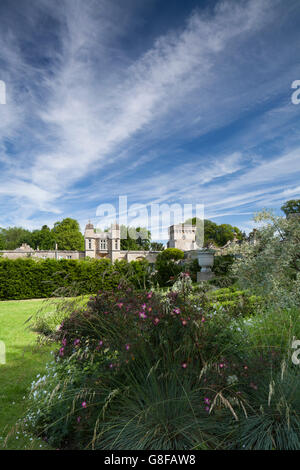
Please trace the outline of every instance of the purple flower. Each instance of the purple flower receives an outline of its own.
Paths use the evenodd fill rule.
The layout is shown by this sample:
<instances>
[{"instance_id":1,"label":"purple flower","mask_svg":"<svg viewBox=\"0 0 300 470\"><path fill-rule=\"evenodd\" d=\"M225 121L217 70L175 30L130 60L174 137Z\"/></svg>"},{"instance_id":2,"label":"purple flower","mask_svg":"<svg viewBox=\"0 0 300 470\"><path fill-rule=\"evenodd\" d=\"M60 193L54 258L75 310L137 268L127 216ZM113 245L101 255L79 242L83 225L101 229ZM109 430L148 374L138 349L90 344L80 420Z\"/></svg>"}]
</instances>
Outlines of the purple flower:
<instances>
[{"instance_id":1,"label":"purple flower","mask_svg":"<svg viewBox=\"0 0 300 470\"><path fill-rule=\"evenodd\" d=\"M126 350L128 351L130 348L130 344L126 344L125 347Z\"/></svg>"},{"instance_id":2,"label":"purple flower","mask_svg":"<svg viewBox=\"0 0 300 470\"><path fill-rule=\"evenodd\" d=\"M80 340L79 339L75 339L74 342L74 346L76 346L80 344Z\"/></svg>"},{"instance_id":3,"label":"purple flower","mask_svg":"<svg viewBox=\"0 0 300 470\"><path fill-rule=\"evenodd\" d=\"M210 399L206 397L204 399L205 404L209 404L208 405L210 404Z\"/></svg>"},{"instance_id":4,"label":"purple flower","mask_svg":"<svg viewBox=\"0 0 300 470\"><path fill-rule=\"evenodd\" d=\"M181 313L180 309L176 307L176 308L173 309L173 312L176 314L180 314Z\"/></svg>"},{"instance_id":5,"label":"purple flower","mask_svg":"<svg viewBox=\"0 0 300 470\"><path fill-rule=\"evenodd\" d=\"M79 424L81 420L81 418L79 415L77 418L77 423Z\"/></svg>"},{"instance_id":6,"label":"purple flower","mask_svg":"<svg viewBox=\"0 0 300 470\"><path fill-rule=\"evenodd\" d=\"M145 319L147 318L147 316L144 312L140 312L139 315L140 318Z\"/></svg>"},{"instance_id":7,"label":"purple flower","mask_svg":"<svg viewBox=\"0 0 300 470\"><path fill-rule=\"evenodd\" d=\"M87 404L84 400L84 403L83 401L81 405L83 408L87 408Z\"/></svg>"},{"instance_id":8,"label":"purple flower","mask_svg":"<svg viewBox=\"0 0 300 470\"><path fill-rule=\"evenodd\" d=\"M61 356L61 358L64 354L64 347L60 348L59 352L59 356Z\"/></svg>"},{"instance_id":9,"label":"purple flower","mask_svg":"<svg viewBox=\"0 0 300 470\"><path fill-rule=\"evenodd\" d=\"M62 341L62 345L65 346L67 345L67 341L65 337Z\"/></svg>"}]
</instances>

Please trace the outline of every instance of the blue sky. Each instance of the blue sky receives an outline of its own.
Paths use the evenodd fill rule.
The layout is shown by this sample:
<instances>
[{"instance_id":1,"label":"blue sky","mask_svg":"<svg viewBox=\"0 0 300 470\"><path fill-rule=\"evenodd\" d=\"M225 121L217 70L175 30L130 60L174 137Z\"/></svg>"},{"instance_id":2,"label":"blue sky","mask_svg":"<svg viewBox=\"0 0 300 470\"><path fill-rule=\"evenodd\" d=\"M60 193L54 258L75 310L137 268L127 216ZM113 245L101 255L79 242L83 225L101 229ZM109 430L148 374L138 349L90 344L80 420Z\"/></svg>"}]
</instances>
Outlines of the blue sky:
<instances>
[{"instance_id":1,"label":"blue sky","mask_svg":"<svg viewBox=\"0 0 300 470\"><path fill-rule=\"evenodd\" d=\"M252 215L263 208L274 208L278 213L283 201L300 197L300 105L291 104L292 82L300 78L300 4L298 0L207 1L195 0L64 0L2 0L0 6L0 80L6 81L7 105L0 105L0 227L17 225L32 229L69 217L77 218L83 228L89 218L97 223L96 210L100 204L109 203L117 205L119 196L127 195L129 205L158 203L205 204L205 217L220 223L230 223L248 231L253 228Z\"/></svg>"}]
</instances>

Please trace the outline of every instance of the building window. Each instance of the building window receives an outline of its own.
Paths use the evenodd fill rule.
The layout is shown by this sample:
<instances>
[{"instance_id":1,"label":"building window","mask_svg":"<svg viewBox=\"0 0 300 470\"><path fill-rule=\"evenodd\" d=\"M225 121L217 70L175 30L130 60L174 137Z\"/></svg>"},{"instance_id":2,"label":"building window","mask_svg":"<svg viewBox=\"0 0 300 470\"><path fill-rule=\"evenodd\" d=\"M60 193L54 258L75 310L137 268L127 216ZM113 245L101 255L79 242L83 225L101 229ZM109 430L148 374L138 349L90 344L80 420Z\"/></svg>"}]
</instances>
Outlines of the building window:
<instances>
[{"instance_id":1,"label":"building window","mask_svg":"<svg viewBox=\"0 0 300 470\"><path fill-rule=\"evenodd\" d=\"M118 247L118 240L115 240L115 248L117 251Z\"/></svg>"},{"instance_id":2,"label":"building window","mask_svg":"<svg viewBox=\"0 0 300 470\"><path fill-rule=\"evenodd\" d=\"M88 249L91 250L92 248L92 241L90 238L88 241Z\"/></svg>"}]
</instances>

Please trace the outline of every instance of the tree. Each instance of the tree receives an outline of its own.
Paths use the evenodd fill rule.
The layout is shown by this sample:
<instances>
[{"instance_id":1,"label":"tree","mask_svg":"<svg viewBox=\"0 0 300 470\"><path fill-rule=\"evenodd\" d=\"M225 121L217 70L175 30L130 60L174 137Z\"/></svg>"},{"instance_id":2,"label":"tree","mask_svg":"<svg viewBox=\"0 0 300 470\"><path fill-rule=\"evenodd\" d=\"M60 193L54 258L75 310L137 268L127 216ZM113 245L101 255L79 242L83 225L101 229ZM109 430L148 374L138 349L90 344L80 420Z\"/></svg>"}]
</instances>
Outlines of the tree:
<instances>
[{"instance_id":1,"label":"tree","mask_svg":"<svg viewBox=\"0 0 300 470\"><path fill-rule=\"evenodd\" d=\"M154 251L163 251L165 248L163 243L156 242L152 242L151 245L151 250Z\"/></svg>"},{"instance_id":2,"label":"tree","mask_svg":"<svg viewBox=\"0 0 300 470\"><path fill-rule=\"evenodd\" d=\"M5 248L5 238L2 232L3 230L4 229L0 228L0 250L4 250Z\"/></svg>"},{"instance_id":3,"label":"tree","mask_svg":"<svg viewBox=\"0 0 300 470\"><path fill-rule=\"evenodd\" d=\"M176 276L182 271L182 267L178 262L184 258L184 253L182 250L175 248L168 248L158 254L155 265L156 271L156 279L160 286L166 286L171 282L175 280Z\"/></svg>"},{"instance_id":4,"label":"tree","mask_svg":"<svg viewBox=\"0 0 300 470\"><path fill-rule=\"evenodd\" d=\"M131 251L137 251L142 250L149 251L150 249L151 232L144 228L139 227L137 228L131 227L127 227L122 225L120 229L121 233L121 250Z\"/></svg>"},{"instance_id":5,"label":"tree","mask_svg":"<svg viewBox=\"0 0 300 470\"><path fill-rule=\"evenodd\" d=\"M84 251L84 237L80 231L80 227L78 222L74 219L70 218L66 218L61 221L56 222L51 232L54 242L58 244L58 249L63 250L73 250Z\"/></svg>"},{"instance_id":6,"label":"tree","mask_svg":"<svg viewBox=\"0 0 300 470\"><path fill-rule=\"evenodd\" d=\"M50 229L47 225L44 225L41 230L34 230L32 233L33 248L35 249L39 248L41 250L53 250L55 247L55 242L53 236L53 234Z\"/></svg>"},{"instance_id":7,"label":"tree","mask_svg":"<svg viewBox=\"0 0 300 470\"><path fill-rule=\"evenodd\" d=\"M32 235L30 231L20 227L10 227L1 231L2 244L4 245L4 249L9 250L14 250L19 247L24 243L26 243L32 247Z\"/></svg>"},{"instance_id":8,"label":"tree","mask_svg":"<svg viewBox=\"0 0 300 470\"><path fill-rule=\"evenodd\" d=\"M285 203L281 208L281 209L285 214L287 216L291 214L300 214L300 199L296 200L290 200Z\"/></svg>"},{"instance_id":9,"label":"tree","mask_svg":"<svg viewBox=\"0 0 300 470\"><path fill-rule=\"evenodd\" d=\"M251 290L254 294L262 296L268 303L277 305L283 308L300 306L300 226L298 218L292 218L278 217L274 216L272 212L264 211L255 217L254 221L265 224L256 230L256 244L251 244L244 242L238 247L231 247L230 253L239 255L236 259L232 267L233 272L242 288Z\"/></svg>"},{"instance_id":10,"label":"tree","mask_svg":"<svg viewBox=\"0 0 300 470\"><path fill-rule=\"evenodd\" d=\"M240 240L244 238L242 233L238 227L233 226L229 224L223 224L219 225L205 218L204 223L204 241L203 243L206 247L209 243L213 243L221 247L225 245L229 240L232 241L235 236ZM196 235L198 239L201 239L201 235L199 232L201 226L200 219L195 218L189 219L184 223L191 224L196 226L198 221L199 228Z\"/></svg>"}]
</instances>

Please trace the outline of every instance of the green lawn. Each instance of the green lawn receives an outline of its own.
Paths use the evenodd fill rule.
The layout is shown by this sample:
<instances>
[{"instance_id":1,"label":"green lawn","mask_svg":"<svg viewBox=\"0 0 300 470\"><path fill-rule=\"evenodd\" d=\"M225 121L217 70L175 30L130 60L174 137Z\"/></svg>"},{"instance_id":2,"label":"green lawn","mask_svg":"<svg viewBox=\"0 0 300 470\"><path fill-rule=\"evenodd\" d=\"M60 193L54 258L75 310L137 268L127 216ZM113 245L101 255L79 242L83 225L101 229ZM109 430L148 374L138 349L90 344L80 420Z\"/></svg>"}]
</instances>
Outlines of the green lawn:
<instances>
[{"instance_id":1,"label":"green lawn","mask_svg":"<svg viewBox=\"0 0 300 470\"><path fill-rule=\"evenodd\" d=\"M28 301L18 301L0 302L0 341L4 341L6 348L6 365L0 365L0 449L2 449L5 438L18 419L23 417L26 412L27 404L27 394L29 386L38 373L43 373L46 362L51 358L50 347L46 346L41 347L37 343L37 334L31 331L25 321L41 307L43 300L30 300ZM42 440L38 440L20 431L16 431L8 438L6 448L11 449L41 449L48 447Z\"/></svg>"}]
</instances>

